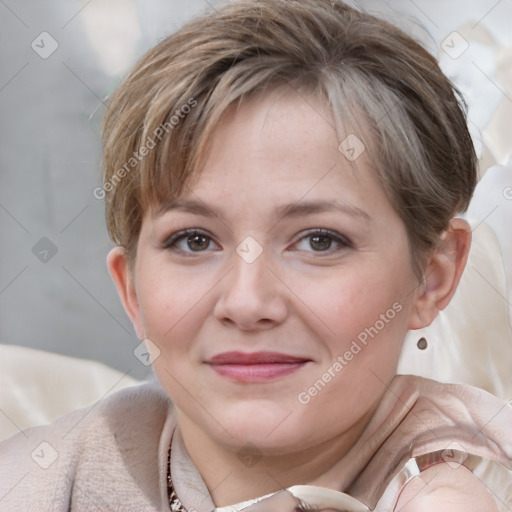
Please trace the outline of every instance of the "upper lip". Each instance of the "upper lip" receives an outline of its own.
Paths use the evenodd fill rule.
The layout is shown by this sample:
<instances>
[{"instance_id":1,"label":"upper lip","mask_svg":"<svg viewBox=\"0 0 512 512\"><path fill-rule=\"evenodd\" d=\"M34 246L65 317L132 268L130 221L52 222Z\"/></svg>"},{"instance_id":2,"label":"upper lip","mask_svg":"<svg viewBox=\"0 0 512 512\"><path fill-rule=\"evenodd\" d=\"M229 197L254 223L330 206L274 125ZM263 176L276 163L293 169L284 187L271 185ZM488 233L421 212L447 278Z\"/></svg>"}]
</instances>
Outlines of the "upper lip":
<instances>
[{"instance_id":1,"label":"upper lip","mask_svg":"<svg viewBox=\"0 0 512 512\"><path fill-rule=\"evenodd\" d=\"M274 352L264 351L249 353L238 351L231 351L216 355L208 360L207 363L212 364L239 364L243 365L273 363L292 363L305 362L310 360L309 358Z\"/></svg>"}]
</instances>

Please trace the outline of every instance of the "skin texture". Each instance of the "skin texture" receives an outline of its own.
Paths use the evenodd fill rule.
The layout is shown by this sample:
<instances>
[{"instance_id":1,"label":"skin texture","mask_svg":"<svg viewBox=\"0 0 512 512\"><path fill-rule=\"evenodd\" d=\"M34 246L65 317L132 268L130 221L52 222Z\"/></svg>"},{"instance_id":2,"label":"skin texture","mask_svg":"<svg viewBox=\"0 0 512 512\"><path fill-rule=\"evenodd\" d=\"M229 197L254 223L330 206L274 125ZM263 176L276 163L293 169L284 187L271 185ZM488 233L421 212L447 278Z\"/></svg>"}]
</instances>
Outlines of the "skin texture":
<instances>
[{"instance_id":1,"label":"skin texture","mask_svg":"<svg viewBox=\"0 0 512 512\"><path fill-rule=\"evenodd\" d=\"M405 228L367 164L364 153L352 164L338 149L339 143L327 107L318 98L304 98L289 90L279 93L264 93L246 100L237 111L231 108L216 128L200 179L186 190L186 196L207 205L216 214L210 217L173 209L158 216L146 211L138 243L134 273L129 272L123 248L114 248L108 258L108 266L126 310L140 339L150 339L160 352L153 365L157 377L176 406L185 444L218 507L250 499L296 484L304 484L319 478L348 451L367 423L395 372L406 331L428 325L452 297L465 264L471 235L467 222L455 219L446 234L444 248L429 259L425 282L420 285L413 274ZM218 375L207 362L214 355L235 350L244 352L275 351L309 359L297 372L266 382L239 383ZM397 302L401 309L339 373L307 404L299 403L298 394L308 390L365 329L371 326ZM333 199L351 207L352 212L333 211L280 218L274 210L281 205ZM250 235L264 251L250 264L235 250ZM205 236L181 238L172 248L164 246L174 232L195 228ZM314 238L322 227L350 240L348 245L333 238ZM257 454L250 464L238 453L245 449ZM366 213L353 214L354 207Z\"/></svg>"},{"instance_id":2,"label":"skin texture","mask_svg":"<svg viewBox=\"0 0 512 512\"><path fill-rule=\"evenodd\" d=\"M472 472L463 466L453 467L447 464L438 464L427 469L411 480L402 493L395 508L395 512L499 512L496 502L484 485Z\"/></svg>"}]
</instances>

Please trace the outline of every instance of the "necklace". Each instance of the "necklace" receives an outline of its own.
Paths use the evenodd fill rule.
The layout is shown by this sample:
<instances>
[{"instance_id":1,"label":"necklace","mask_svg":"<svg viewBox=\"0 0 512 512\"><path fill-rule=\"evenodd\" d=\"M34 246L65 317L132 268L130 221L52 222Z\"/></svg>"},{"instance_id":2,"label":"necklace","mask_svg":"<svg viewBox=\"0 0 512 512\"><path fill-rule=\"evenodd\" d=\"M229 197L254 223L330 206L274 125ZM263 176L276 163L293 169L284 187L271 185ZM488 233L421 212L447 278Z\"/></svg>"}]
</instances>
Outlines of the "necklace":
<instances>
[{"instance_id":1,"label":"necklace","mask_svg":"<svg viewBox=\"0 0 512 512\"><path fill-rule=\"evenodd\" d=\"M173 512L187 512L177 495L172 483L170 467L171 449L169 446L167 466L167 483L169 502L170 510Z\"/></svg>"}]
</instances>

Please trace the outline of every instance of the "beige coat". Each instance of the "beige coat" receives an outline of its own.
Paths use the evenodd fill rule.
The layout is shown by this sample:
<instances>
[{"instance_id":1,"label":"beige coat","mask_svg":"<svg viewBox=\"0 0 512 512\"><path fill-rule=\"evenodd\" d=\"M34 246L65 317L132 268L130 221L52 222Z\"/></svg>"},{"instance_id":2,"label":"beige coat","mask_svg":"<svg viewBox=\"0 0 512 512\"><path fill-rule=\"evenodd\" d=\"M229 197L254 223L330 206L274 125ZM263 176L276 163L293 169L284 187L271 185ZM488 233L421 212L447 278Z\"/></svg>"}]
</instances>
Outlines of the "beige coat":
<instances>
[{"instance_id":1,"label":"beige coat","mask_svg":"<svg viewBox=\"0 0 512 512\"><path fill-rule=\"evenodd\" d=\"M51 425L33 428L0 443L0 511L121 511L144 512L169 510L166 475L168 448L172 440L171 472L177 494L186 509L201 512L212 511L214 505L206 486L186 451L172 404L158 384L152 383L123 390L91 407L70 413ZM454 464L457 458L476 473L492 491L501 510L510 510L512 503L512 406L482 390L465 385L445 384L415 376L396 376L367 427L351 450L329 473L335 475L336 489L355 497L371 509L385 510L394 503L407 480L418 470L436 460Z\"/></svg>"}]
</instances>

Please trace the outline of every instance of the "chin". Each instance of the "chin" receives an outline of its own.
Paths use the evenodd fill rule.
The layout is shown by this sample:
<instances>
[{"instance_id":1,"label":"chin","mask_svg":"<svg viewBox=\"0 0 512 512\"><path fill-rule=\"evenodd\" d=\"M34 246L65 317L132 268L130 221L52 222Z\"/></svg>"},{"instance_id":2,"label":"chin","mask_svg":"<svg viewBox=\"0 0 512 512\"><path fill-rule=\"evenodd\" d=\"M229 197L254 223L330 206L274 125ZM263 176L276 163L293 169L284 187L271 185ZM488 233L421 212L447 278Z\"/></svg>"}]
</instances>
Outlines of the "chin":
<instances>
[{"instance_id":1,"label":"chin","mask_svg":"<svg viewBox=\"0 0 512 512\"><path fill-rule=\"evenodd\" d=\"M217 424L213 426L221 437L220 441L232 449L237 450L249 444L254 446L265 455L277 455L296 450L297 446L305 447L304 442L312 442L316 430L313 424L309 426L310 418L299 417L295 410L282 404L269 403L260 405L239 404L228 411L224 410L222 415L214 415L225 429L219 429Z\"/></svg>"}]
</instances>

